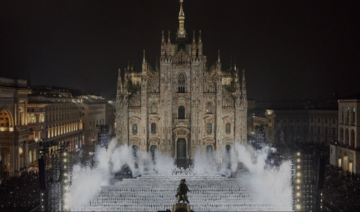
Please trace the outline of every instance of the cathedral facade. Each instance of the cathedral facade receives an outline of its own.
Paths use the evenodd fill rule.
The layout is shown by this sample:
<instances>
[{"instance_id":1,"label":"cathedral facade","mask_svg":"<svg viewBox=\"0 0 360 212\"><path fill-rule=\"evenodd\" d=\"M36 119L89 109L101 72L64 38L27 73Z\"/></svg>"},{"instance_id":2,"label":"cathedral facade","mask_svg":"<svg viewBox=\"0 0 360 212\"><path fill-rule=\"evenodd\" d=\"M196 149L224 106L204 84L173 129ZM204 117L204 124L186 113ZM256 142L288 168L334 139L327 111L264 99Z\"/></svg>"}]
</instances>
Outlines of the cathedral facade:
<instances>
[{"instance_id":1,"label":"cathedral facade","mask_svg":"<svg viewBox=\"0 0 360 212\"><path fill-rule=\"evenodd\" d=\"M244 69L241 74L234 63L229 69L223 71L221 63L219 50L217 63L208 67L206 57L203 53L203 46L200 30L196 40L194 31L192 40L188 41L186 31L184 26L185 16L183 8L183 0L180 0L179 26L173 43L171 39L170 30L166 39L162 31L160 63L153 69L146 60L144 53L141 72L135 72L131 66L119 71L116 102L116 134L119 144L126 144L143 151L152 151L156 149L161 152L168 153L176 159L192 159L197 148L208 151L216 151L221 152L225 149L229 150L235 142L247 142L247 103L245 74Z\"/></svg>"}]
</instances>

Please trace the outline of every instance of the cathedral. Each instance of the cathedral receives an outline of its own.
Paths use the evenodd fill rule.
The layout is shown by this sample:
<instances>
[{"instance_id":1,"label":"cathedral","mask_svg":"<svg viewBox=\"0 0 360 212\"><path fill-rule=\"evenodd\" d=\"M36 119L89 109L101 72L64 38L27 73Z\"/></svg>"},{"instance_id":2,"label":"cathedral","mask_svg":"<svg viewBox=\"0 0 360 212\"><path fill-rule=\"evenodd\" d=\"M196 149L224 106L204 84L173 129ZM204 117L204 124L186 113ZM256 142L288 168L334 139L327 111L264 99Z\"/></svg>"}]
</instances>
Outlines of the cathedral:
<instances>
[{"instance_id":1,"label":"cathedral","mask_svg":"<svg viewBox=\"0 0 360 212\"><path fill-rule=\"evenodd\" d=\"M135 150L154 152L156 150L169 154L176 159L193 159L196 149L207 151L216 151L221 153L225 150L229 151L235 142L244 143L247 139L247 102L245 72L241 73L236 67L236 63L230 65L230 69L223 70L221 63L219 50L217 61L211 66L207 66L207 60L203 52L203 45L200 30L196 39L195 30L191 41L189 40L185 29L185 14L183 8L183 0L180 0L179 27L173 40L168 32L167 40L162 31L161 52L160 63L153 68L147 63L144 52L141 72L135 72L131 66L119 71L116 102L116 135L119 144L128 144Z\"/></svg>"}]
</instances>

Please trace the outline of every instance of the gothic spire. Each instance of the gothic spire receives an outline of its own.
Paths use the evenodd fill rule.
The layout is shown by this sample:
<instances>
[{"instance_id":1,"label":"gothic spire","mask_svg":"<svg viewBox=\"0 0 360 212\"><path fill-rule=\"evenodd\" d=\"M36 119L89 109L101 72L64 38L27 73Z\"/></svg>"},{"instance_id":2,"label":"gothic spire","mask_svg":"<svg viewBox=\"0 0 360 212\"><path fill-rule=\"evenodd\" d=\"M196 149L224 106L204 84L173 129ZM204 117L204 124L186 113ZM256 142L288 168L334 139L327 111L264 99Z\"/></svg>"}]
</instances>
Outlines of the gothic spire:
<instances>
[{"instance_id":1,"label":"gothic spire","mask_svg":"<svg viewBox=\"0 0 360 212\"><path fill-rule=\"evenodd\" d=\"M185 38L186 34L186 32L184 26L185 15L183 9L183 0L180 0L180 4L179 21L179 26L177 36L179 38Z\"/></svg>"},{"instance_id":2,"label":"gothic spire","mask_svg":"<svg viewBox=\"0 0 360 212\"><path fill-rule=\"evenodd\" d=\"M220 50L218 50L218 63L220 63Z\"/></svg>"},{"instance_id":3,"label":"gothic spire","mask_svg":"<svg viewBox=\"0 0 360 212\"><path fill-rule=\"evenodd\" d=\"M170 36L170 30L168 30L168 43L171 43Z\"/></svg>"},{"instance_id":4,"label":"gothic spire","mask_svg":"<svg viewBox=\"0 0 360 212\"><path fill-rule=\"evenodd\" d=\"M202 42L201 33L201 29L199 32L199 39L198 43L199 41L198 46L198 54L200 60L201 58L203 49Z\"/></svg>"},{"instance_id":5,"label":"gothic spire","mask_svg":"<svg viewBox=\"0 0 360 212\"><path fill-rule=\"evenodd\" d=\"M162 30L162 43L161 41L162 44L165 43L164 30Z\"/></svg>"},{"instance_id":6,"label":"gothic spire","mask_svg":"<svg viewBox=\"0 0 360 212\"><path fill-rule=\"evenodd\" d=\"M236 73L236 56L234 56L234 69Z\"/></svg>"},{"instance_id":7,"label":"gothic spire","mask_svg":"<svg viewBox=\"0 0 360 212\"><path fill-rule=\"evenodd\" d=\"M243 99L246 99L246 86L245 73L245 69L243 69L242 78L242 91Z\"/></svg>"},{"instance_id":8,"label":"gothic spire","mask_svg":"<svg viewBox=\"0 0 360 212\"><path fill-rule=\"evenodd\" d=\"M146 62L145 57L145 50L143 50L143 63L145 63Z\"/></svg>"},{"instance_id":9,"label":"gothic spire","mask_svg":"<svg viewBox=\"0 0 360 212\"><path fill-rule=\"evenodd\" d=\"M199 43L202 43L201 30L199 32Z\"/></svg>"},{"instance_id":10,"label":"gothic spire","mask_svg":"<svg viewBox=\"0 0 360 212\"><path fill-rule=\"evenodd\" d=\"M123 84L121 74L121 70L119 67L118 74L118 82L117 91L117 95L123 94L122 93L122 86Z\"/></svg>"}]
</instances>

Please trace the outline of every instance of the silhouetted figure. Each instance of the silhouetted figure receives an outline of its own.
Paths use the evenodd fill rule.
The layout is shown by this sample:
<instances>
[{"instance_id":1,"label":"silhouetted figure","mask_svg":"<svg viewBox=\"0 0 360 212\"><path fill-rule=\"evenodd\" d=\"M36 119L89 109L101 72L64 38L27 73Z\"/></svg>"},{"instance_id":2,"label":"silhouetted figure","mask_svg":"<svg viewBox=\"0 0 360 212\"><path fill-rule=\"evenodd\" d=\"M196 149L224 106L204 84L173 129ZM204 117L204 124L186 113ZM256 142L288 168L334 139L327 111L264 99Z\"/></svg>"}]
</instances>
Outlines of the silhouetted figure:
<instances>
[{"instance_id":1,"label":"silhouetted figure","mask_svg":"<svg viewBox=\"0 0 360 212\"><path fill-rule=\"evenodd\" d=\"M188 199L187 198L187 194L188 190L190 193L190 191L187 186L186 183L185 179L182 179L181 182L178 187L176 196L178 200L178 204L182 200L184 204L186 200L187 203L189 203Z\"/></svg>"}]
</instances>

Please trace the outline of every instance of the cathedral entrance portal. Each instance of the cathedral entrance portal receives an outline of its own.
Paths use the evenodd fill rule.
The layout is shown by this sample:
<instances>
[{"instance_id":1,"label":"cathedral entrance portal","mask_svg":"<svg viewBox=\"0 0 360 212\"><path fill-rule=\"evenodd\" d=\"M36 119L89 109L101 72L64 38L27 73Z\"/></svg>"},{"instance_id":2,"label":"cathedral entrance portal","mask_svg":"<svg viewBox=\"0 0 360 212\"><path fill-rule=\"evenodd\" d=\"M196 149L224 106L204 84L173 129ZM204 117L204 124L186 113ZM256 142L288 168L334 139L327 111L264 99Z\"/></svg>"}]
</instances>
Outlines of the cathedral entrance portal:
<instances>
[{"instance_id":1,"label":"cathedral entrance portal","mask_svg":"<svg viewBox=\"0 0 360 212\"><path fill-rule=\"evenodd\" d=\"M182 167L186 168L188 164L187 165L186 154L186 142L185 138L179 138L177 141L177 158L176 162L178 167Z\"/></svg>"},{"instance_id":2,"label":"cathedral entrance portal","mask_svg":"<svg viewBox=\"0 0 360 212\"><path fill-rule=\"evenodd\" d=\"M155 160L155 151L157 150L157 146L153 145L150 147L150 149L152 160Z\"/></svg>"},{"instance_id":3,"label":"cathedral entrance portal","mask_svg":"<svg viewBox=\"0 0 360 212\"><path fill-rule=\"evenodd\" d=\"M185 161L186 157L186 140L183 138L179 138L177 142L177 159L184 159Z\"/></svg>"}]
</instances>

